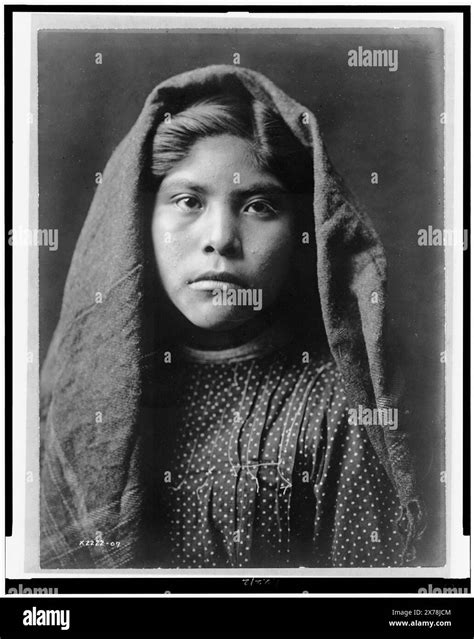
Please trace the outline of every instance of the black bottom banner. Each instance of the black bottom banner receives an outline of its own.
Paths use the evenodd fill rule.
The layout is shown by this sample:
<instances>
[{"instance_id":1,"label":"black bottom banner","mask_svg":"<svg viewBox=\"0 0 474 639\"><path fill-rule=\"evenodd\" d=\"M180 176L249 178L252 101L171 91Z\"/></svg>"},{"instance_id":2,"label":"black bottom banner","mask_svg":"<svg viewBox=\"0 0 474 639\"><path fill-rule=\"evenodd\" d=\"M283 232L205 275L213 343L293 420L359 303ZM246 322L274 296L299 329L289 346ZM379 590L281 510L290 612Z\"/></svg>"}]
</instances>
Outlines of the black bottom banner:
<instances>
[{"instance_id":1,"label":"black bottom banner","mask_svg":"<svg viewBox=\"0 0 474 639\"><path fill-rule=\"evenodd\" d=\"M0 635L2 639L18 636L70 636L101 636L105 633L146 636L162 636L168 633L184 633L189 636L218 632L222 635L260 635L265 632L287 633L291 637L321 637L327 632L352 636L356 633L376 632L379 636L386 635L401 636L405 634L453 637L462 636L472 638L474 626L472 611L472 599L465 597L434 597L429 600L418 598L337 598L304 596L294 597L269 596L235 597L186 597L171 594L145 598L126 598L84 597L80 598L15 596L0 599ZM299 629L310 631L300 633Z\"/></svg>"}]
</instances>

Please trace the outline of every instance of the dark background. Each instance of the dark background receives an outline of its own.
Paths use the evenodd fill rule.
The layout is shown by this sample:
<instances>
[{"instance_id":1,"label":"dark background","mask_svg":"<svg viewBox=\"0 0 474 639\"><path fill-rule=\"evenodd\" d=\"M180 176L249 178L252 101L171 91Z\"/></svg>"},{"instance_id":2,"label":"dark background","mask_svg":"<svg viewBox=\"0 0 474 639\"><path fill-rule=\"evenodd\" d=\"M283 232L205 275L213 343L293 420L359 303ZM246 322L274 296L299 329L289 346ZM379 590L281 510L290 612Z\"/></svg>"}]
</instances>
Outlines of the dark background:
<instances>
[{"instance_id":1,"label":"dark background","mask_svg":"<svg viewBox=\"0 0 474 639\"><path fill-rule=\"evenodd\" d=\"M430 528L418 558L425 565L444 565L444 485L439 478L444 467L444 366L439 359L444 348L444 248L417 246L419 228L443 228L443 126L439 120L443 110L443 33L441 29L280 30L183 31L39 31L38 36L39 99L39 228L59 229L58 251L40 250L40 357L43 362L59 314L64 283L75 245L95 189L95 173L102 172L110 154L132 126L152 88L172 75L210 64L233 64L233 53L240 53L240 65L263 73L290 96L316 113L329 155L337 169L370 216L386 248L389 267L389 299L391 320L401 342L400 355L403 363L416 423L418 458L431 517ZM398 69L348 67L348 51L359 46L369 49L398 49ZM370 184L373 170L379 174L379 184ZM102 53L102 65L95 64L95 53Z\"/></svg>"}]
</instances>

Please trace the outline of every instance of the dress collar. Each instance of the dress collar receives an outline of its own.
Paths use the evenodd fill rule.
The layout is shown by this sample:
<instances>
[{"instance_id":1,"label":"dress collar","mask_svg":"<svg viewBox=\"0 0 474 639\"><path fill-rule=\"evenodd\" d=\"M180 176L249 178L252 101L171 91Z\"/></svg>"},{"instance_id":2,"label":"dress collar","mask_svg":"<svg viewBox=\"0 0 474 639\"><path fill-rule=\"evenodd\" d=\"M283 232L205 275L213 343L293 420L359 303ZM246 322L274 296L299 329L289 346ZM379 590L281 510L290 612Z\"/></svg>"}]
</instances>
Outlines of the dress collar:
<instances>
[{"instance_id":1,"label":"dress collar","mask_svg":"<svg viewBox=\"0 0 474 639\"><path fill-rule=\"evenodd\" d=\"M261 358L273 351L280 349L288 343L292 338L291 332L287 323L282 320L278 320L251 340L239 346L226 349L214 350L205 350L199 349L185 345L180 345L179 349L183 360L205 363L232 363L254 359Z\"/></svg>"}]
</instances>

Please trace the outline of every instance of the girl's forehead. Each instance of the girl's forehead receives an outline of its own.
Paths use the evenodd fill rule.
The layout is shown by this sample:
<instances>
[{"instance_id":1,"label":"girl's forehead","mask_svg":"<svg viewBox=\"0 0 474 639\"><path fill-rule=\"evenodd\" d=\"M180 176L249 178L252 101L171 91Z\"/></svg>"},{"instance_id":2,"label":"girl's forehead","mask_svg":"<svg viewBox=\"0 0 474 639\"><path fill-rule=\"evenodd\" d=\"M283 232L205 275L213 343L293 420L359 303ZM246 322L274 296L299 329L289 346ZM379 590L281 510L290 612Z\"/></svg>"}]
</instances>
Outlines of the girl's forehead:
<instances>
[{"instance_id":1,"label":"girl's forehead","mask_svg":"<svg viewBox=\"0 0 474 639\"><path fill-rule=\"evenodd\" d=\"M211 165L214 169L220 167L224 168L235 164L239 164L253 169L258 167L258 163L250 141L232 135L224 134L202 138L196 141L189 150L186 156L178 165L192 166L194 168L204 169Z\"/></svg>"},{"instance_id":2,"label":"girl's forehead","mask_svg":"<svg viewBox=\"0 0 474 639\"><path fill-rule=\"evenodd\" d=\"M201 139L194 144L185 158L178 163L165 177L160 188L194 187L198 190L211 191L224 188L228 190L237 191L244 189L265 190L283 194L286 190L276 176L259 165L249 142L241 138L229 135L221 135Z\"/></svg>"}]
</instances>

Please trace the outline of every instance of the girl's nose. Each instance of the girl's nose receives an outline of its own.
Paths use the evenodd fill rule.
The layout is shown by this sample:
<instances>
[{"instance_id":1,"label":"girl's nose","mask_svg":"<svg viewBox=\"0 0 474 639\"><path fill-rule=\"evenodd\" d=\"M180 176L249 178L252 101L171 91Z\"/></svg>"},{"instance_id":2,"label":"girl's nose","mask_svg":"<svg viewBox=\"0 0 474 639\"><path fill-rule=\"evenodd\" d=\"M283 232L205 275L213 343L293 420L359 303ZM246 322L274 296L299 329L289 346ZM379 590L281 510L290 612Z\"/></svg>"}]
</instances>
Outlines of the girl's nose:
<instances>
[{"instance_id":1,"label":"girl's nose","mask_svg":"<svg viewBox=\"0 0 474 639\"><path fill-rule=\"evenodd\" d=\"M238 220L229 206L217 205L207 211L205 223L203 230L203 251L207 253L215 252L225 257L237 257L241 252L242 248L239 230L239 224Z\"/></svg>"}]
</instances>

